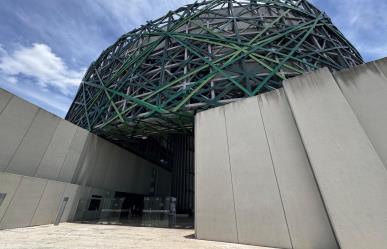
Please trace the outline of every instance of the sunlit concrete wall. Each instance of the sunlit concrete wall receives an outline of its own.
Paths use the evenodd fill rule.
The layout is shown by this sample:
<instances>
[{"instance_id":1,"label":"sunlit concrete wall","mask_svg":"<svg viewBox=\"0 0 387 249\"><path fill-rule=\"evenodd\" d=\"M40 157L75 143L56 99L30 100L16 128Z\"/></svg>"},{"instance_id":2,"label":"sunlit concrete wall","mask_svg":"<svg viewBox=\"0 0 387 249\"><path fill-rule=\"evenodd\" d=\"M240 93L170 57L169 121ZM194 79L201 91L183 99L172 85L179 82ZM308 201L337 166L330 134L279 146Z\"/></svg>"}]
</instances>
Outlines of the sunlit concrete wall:
<instances>
[{"instance_id":1,"label":"sunlit concrete wall","mask_svg":"<svg viewBox=\"0 0 387 249\"><path fill-rule=\"evenodd\" d=\"M387 157L387 77L387 59L344 71L332 73L325 69L288 80L284 84L284 88L197 114L195 130L196 203L195 212L196 237L205 239L283 248L306 249L322 249L339 248L344 249L387 248L387 173L385 165Z\"/></svg>"},{"instance_id":2,"label":"sunlit concrete wall","mask_svg":"<svg viewBox=\"0 0 387 249\"><path fill-rule=\"evenodd\" d=\"M89 198L96 193L103 197L113 197L114 191L148 195L151 191L152 173L156 171L157 178L156 195L165 196L170 195L170 188L171 174L151 163L69 122L59 118L7 92L0 89L0 193L6 194L5 198L0 205L0 229L46 224L53 222L65 197L70 197L61 221L66 221L74 219L74 215L80 198Z\"/></svg>"}]
</instances>

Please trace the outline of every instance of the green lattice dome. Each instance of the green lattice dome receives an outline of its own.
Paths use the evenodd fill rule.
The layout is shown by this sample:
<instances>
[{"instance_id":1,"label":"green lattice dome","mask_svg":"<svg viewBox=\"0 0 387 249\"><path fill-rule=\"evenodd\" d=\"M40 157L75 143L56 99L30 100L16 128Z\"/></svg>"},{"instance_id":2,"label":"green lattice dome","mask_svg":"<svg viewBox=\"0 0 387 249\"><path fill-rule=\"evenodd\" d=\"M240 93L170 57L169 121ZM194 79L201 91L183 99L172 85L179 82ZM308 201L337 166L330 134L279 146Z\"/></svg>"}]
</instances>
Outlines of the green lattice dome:
<instances>
[{"instance_id":1,"label":"green lattice dome","mask_svg":"<svg viewBox=\"0 0 387 249\"><path fill-rule=\"evenodd\" d=\"M360 55L331 22L329 18L306 0L213 0L192 4L170 12L164 16L124 35L113 45L104 51L95 63L91 65L87 72L66 118L72 122L93 131L114 141L168 133L192 133L194 113L211 108L281 87L282 80L322 67L327 67L336 70L363 63Z\"/></svg>"}]
</instances>

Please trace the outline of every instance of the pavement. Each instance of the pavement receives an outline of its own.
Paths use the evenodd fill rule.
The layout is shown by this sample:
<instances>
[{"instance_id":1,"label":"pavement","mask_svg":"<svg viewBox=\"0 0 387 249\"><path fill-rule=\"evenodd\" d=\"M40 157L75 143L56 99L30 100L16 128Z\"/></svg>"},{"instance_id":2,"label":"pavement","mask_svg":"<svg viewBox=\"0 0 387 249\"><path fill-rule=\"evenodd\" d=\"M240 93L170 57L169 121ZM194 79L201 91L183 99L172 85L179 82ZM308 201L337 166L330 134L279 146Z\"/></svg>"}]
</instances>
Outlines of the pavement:
<instances>
[{"instance_id":1,"label":"pavement","mask_svg":"<svg viewBox=\"0 0 387 249\"><path fill-rule=\"evenodd\" d=\"M83 224L69 223L63 223L58 226L49 225L14 229L4 230L0 231L0 249L103 249L125 249L129 248L154 249L254 249L270 249L266 247L249 246L228 243L199 240L194 238L194 230L190 229L172 229L110 225Z\"/></svg>"}]
</instances>

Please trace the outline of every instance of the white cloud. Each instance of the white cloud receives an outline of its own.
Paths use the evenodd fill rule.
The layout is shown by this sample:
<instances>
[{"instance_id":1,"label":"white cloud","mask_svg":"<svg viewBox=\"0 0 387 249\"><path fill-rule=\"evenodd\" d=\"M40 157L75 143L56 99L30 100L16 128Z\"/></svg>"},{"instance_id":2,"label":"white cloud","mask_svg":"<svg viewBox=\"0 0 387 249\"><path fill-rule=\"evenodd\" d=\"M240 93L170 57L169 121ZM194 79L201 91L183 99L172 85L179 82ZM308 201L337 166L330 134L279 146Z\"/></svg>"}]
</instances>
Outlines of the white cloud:
<instances>
[{"instance_id":1,"label":"white cloud","mask_svg":"<svg viewBox=\"0 0 387 249\"><path fill-rule=\"evenodd\" d=\"M2 52L0 55L0 74L5 78L13 79L18 76L28 77L34 79L41 88L45 88L52 87L67 95L73 94L75 88L80 84L84 71L85 70L73 70L69 69L62 59L53 52L49 46L39 43L35 43L30 47L21 47L12 53L6 53L1 46ZM14 79L12 82L16 83Z\"/></svg>"},{"instance_id":2,"label":"white cloud","mask_svg":"<svg viewBox=\"0 0 387 249\"><path fill-rule=\"evenodd\" d=\"M36 87L35 83L28 80L22 80L24 82L12 83L12 78L5 78L0 75L0 88L4 89L22 98L27 100L32 103L48 111L56 114L61 117L65 116L72 101L72 98L64 95L60 93L53 92L43 88Z\"/></svg>"},{"instance_id":3,"label":"white cloud","mask_svg":"<svg viewBox=\"0 0 387 249\"><path fill-rule=\"evenodd\" d=\"M168 11L176 9L190 3L194 3L196 0L127 0L116 0L112 1L100 0L93 0L91 6L99 8L94 10L98 12L103 11L105 15L108 11L108 15L115 19L123 32L127 32L142 25L146 24L146 21L154 20L168 13Z\"/></svg>"},{"instance_id":4,"label":"white cloud","mask_svg":"<svg viewBox=\"0 0 387 249\"><path fill-rule=\"evenodd\" d=\"M5 82L12 84L17 84L18 82L18 81L17 77L11 76L7 76L5 77L4 78Z\"/></svg>"},{"instance_id":5,"label":"white cloud","mask_svg":"<svg viewBox=\"0 0 387 249\"><path fill-rule=\"evenodd\" d=\"M385 12L387 8L387 1L367 0L313 0L314 3L321 7L321 9L328 8L328 13L334 21L334 22L342 31L345 35L360 51L364 55L366 60L372 60L387 56L387 24L387 16Z\"/></svg>"}]
</instances>

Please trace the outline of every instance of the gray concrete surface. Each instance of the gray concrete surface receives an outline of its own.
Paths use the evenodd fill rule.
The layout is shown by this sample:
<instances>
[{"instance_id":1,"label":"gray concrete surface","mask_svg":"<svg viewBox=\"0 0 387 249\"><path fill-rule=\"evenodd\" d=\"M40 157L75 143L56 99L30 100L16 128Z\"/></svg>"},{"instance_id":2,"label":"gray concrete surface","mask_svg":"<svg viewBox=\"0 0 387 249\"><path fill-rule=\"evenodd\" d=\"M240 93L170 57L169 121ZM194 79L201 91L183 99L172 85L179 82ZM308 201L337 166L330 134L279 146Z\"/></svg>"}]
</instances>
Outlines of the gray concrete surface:
<instances>
[{"instance_id":1,"label":"gray concrete surface","mask_svg":"<svg viewBox=\"0 0 387 249\"><path fill-rule=\"evenodd\" d=\"M8 207L12 200L17 189L22 179L22 176L12 174L0 173L0 192L6 194L6 196L2 203L0 207L0 224L3 217Z\"/></svg>"},{"instance_id":2,"label":"gray concrete surface","mask_svg":"<svg viewBox=\"0 0 387 249\"><path fill-rule=\"evenodd\" d=\"M1 113L8 104L8 102L11 100L12 96L13 95L8 92L1 89L0 90L0 115Z\"/></svg>"},{"instance_id":3,"label":"gray concrete surface","mask_svg":"<svg viewBox=\"0 0 387 249\"><path fill-rule=\"evenodd\" d=\"M81 196L81 191L82 187L78 185L72 184L67 184L63 196L62 200L60 201L60 205L61 205L64 198L67 197L69 198L69 201L68 201L65 209L63 214L61 218L61 222L72 221L74 221L75 213L76 215L77 203L78 203Z\"/></svg>"},{"instance_id":4,"label":"gray concrete surface","mask_svg":"<svg viewBox=\"0 0 387 249\"><path fill-rule=\"evenodd\" d=\"M37 208L47 183L47 180L37 179L39 178L26 177L24 176L20 184L17 189L11 202L8 206L6 211L0 223L0 229L10 228L25 227L30 225L33 216Z\"/></svg>"},{"instance_id":5,"label":"gray concrete surface","mask_svg":"<svg viewBox=\"0 0 387 249\"><path fill-rule=\"evenodd\" d=\"M53 136L44 156L36 173L36 177L51 179L57 179L59 175L60 171L70 147L71 142L74 137L77 127L74 125L64 120L60 120L57 128Z\"/></svg>"},{"instance_id":6,"label":"gray concrete surface","mask_svg":"<svg viewBox=\"0 0 387 249\"><path fill-rule=\"evenodd\" d=\"M387 160L387 59L335 73L335 79L327 68L285 81L283 89L264 94L215 109L198 113L196 120L196 209L197 215L196 224L198 237L222 240L218 234L219 229L212 229L223 223L220 217L210 222L202 217L217 215L226 215L228 219L232 211L230 201L234 201L238 242L274 246L275 239L280 239L283 233L277 221L281 219L276 209L282 205L293 248L349 249L366 248L387 248L387 213L384 209L387 205L387 172L385 167ZM220 190L218 184L223 187L225 167L229 164L231 171L231 179L233 199L218 198ZM274 192L269 167L271 166L278 189ZM215 212L222 204L229 207L230 213ZM280 206L272 200L279 195L281 201ZM225 109L226 125L225 131L222 114ZM257 100L259 109L253 102Z\"/></svg>"},{"instance_id":7,"label":"gray concrete surface","mask_svg":"<svg viewBox=\"0 0 387 249\"><path fill-rule=\"evenodd\" d=\"M23 175L29 176L33 176L37 170L48 147L54 133L59 123L59 119L52 114L40 109L37 114L28 131L23 138L6 170L8 172Z\"/></svg>"},{"instance_id":8,"label":"gray concrete surface","mask_svg":"<svg viewBox=\"0 0 387 249\"><path fill-rule=\"evenodd\" d=\"M181 230L169 229L120 226L108 225L96 225L63 223L58 226L49 225L0 231L0 249L39 249L43 248L56 249L65 249L69 248L84 249L127 249L131 248L136 249L233 249L269 249L269 248L208 241L192 239L194 230L179 229Z\"/></svg>"},{"instance_id":9,"label":"gray concrete surface","mask_svg":"<svg viewBox=\"0 0 387 249\"><path fill-rule=\"evenodd\" d=\"M63 199L63 194L66 187L66 183L48 180L47 184L43 193L40 199L39 203L33 216L30 224L31 226L42 225L53 223L55 219Z\"/></svg>"},{"instance_id":10,"label":"gray concrete surface","mask_svg":"<svg viewBox=\"0 0 387 249\"><path fill-rule=\"evenodd\" d=\"M233 190L231 175L225 123L224 107L209 110L205 114L199 113L196 118L195 147L196 158L195 163L195 225L197 238L230 242L238 242Z\"/></svg>"},{"instance_id":11,"label":"gray concrete surface","mask_svg":"<svg viewBox=\"0 0 387 249\"><path fill-rule=\"evenodd\" d=\"M197 116L196 125L196 181L196 225L197 237L223 241L223 231L215 226L225 224L212 218L216 215L227 215L227 220L232 218L232 207L235 206L235 213L238 243L286 248L307 249L337 249L338 247L304 148L283 89L230 104L223 107L201 113ZM225 195L220 188L229 188L230 183L232 188L226 203L218 195ZM219 212L221 203L227 207L228 213ZM226 170L229 164L230 173ZM224 179L231 182L225 184Z\"/></svg>"},{"instance_id":12,"label":"gray concrete surface","mask_svg":"<svg viewBox=\"0 0 387 249\"><path fill-rule=\"evenodd\" d=\"M387 202L387 171L347 101L343 95L330 72L326 68L316 72L307 74L284 82L284 87L307 152L334 230L341 249L362 249L366 248L383 249L387 247L387 214L386 210Z\"/></svg>"},{"instance_id":13,"label":"gray concrete surface","mask_svg":"<svg viewBox=\"0 0 387 249\"><path fill-rule=\"evenodd\" d=\"M74 179L77 175L77 170L80 168L84 158L85 151L87 151L86 144L87 139L90 134L88 131L78 127L71 143L65 159L62 166L57 180L67 182L75 183L78 182Z\"/></svg>"},{"instance_id":14,"label":"gray concrete surface","mask_svg":"<svg viewBox=\"0 0 387 249\"><path fill-rule=\"evenodd\" d=\"M28 130L38 110L38 108L21 99L16 97L12 97L0 115L0 172L4 171L7 167L14 154L21 142L24 136Z\"/></svg>"},{"instance_id":15,"label":"gray concrete surface","mask_svg":"<svg viewBox=\"0 0 387 249\"><path fill-rule=\"evenodd\" d=\"M166 185L170 186L171 174L155 165L73 124L43 110L1 89L0 97L0 193L6 193L6 198L0 208L0 229L52 223L63 200L63 194L66 188L66 193L70 199L62 221L73 219L79 199L89 199L93 193L99 192L103 198L111 197L111 193L116 191L148 195L150 191L152 170L157 170L160 177L156 180L160 186ZM161 187L155 191L156 195L166 196L170 194L170 187ZM38 188L36 183L43 185Z\"/></svg>"},{"instance_id":16,"label":"gray concrete surface","mask_svg":"<svg viewBox=\"0 0 387 249\"><path fill-rule=\"evenodd\" d=\"M1 89L0 134L0 172L7 172L22 175L71 183L80 185L140 194L149 194L151 171L156 169L161 177L158 181L170 181L170 173L147 161L65 120L59 118ZM168 195L171 190L163 187L157 194Z\"/></svg>"},{"instance_id":17,"label":"gray concrete surface","mask_svg":"<svg viewBox=\"0 0 387 249\"><path fill-rule=\"evenodd\" d=\"M259 96L258 98L264 123L273 163L276 173L287 220L292 241L293 247L299 249L331 249L338 248L318 189L302 142L283 89L279 89Z\"/></svg>"},{"instance_id":18,"label":"gray concrete surface","mask_svg":"<svg viewBox=\"0 0 387 249\"><path fill-rule=\"evenodd\" d=\"M230 158L234 199L237 220L238 238L239 243L286 248L292 248L290 237L288 230L281 199L277 183L276 175L274 171L269 147L267 143L264 125L261 116L256 97L226 105L225 107L226 127L227 132L226 134L229 153L226 158ZM210 161L213 165L216 161Z\"/></svg>"},{"instance_id":19,"label":"gray concrete surface","mask_svg":"<svg viewBox=\"0 0 387 249\"><path fill-rule=\"evenodd\" d=\"M386 99L387 93L387 69L385 75L382 70L383 68L387 68L387 60L381 60L379 61L359 66L354 70L345 70L335 73L334 76L343 93L369 138L387 168L387 103Z\"/></svg>"}]
</instances>

